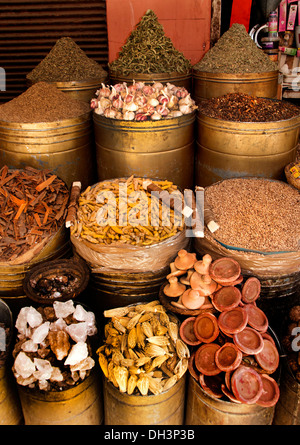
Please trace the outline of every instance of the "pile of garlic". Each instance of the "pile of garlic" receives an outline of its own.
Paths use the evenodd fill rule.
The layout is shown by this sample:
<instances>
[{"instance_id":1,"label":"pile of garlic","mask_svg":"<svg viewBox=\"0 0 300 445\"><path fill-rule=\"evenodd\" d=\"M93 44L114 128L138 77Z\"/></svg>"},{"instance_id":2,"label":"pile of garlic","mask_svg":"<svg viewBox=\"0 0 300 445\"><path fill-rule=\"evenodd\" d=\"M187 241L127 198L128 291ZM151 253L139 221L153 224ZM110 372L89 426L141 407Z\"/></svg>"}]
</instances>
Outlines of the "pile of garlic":
<instances>
[{"instance_id":1,"label":"pile of garlic","mask_svg":"<svg viewBox=\"0 0 300 445\"><path fill-rule=\"evenodd\" d=\"M53 306L35 308L31 306L22 307L16 320L17 340L13 352L14 361L13 372L17 382L20 385L47 391L65 389L85 379L95 364L90 343L90 338L97 334L97 330L94 313L86 310L79 304L74 304L73 299L65 302L54 301Z\"/></svg>"},{"instance_id":2,"label":"pile of garlic","mask_svg":"<svg viewBox=\"0 0 300 445\"><path fill-rule=\"evenodd\" d=\"M96 91L97 98L91 99L90 105L96 114L102 115L108 118L123 120L145 121L150 120L156 121L162 119L174 118L191 113L198 108L185 87L181 87L168 83L164 84L154 81L152 85L133 81L133 85L127 85L127 82L120 83L110 86L102 84L102 87Z\"/></svg>"}]
</instances>

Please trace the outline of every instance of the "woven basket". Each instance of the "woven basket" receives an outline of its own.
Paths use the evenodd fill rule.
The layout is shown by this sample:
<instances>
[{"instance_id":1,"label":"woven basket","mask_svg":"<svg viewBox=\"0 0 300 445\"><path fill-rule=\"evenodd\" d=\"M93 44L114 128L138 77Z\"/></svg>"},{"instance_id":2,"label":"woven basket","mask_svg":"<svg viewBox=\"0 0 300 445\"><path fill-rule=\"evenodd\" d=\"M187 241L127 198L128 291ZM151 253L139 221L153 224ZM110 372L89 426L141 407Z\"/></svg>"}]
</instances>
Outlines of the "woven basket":
<instances>
[{"instance_id":1,"label":"woven basket","mask_svg":"<svg viewBox=\"0 0 300 445\"><path fill-rule=\"evenodd\" d=\"M285 170L285 175L288 183L297 189L300 190L300 176L296 178L291 172L290 169L295 166L297 166L297 167L300 172L300 163L293 162L286 165L284 172Z\"/></svg>"}]
</instances>

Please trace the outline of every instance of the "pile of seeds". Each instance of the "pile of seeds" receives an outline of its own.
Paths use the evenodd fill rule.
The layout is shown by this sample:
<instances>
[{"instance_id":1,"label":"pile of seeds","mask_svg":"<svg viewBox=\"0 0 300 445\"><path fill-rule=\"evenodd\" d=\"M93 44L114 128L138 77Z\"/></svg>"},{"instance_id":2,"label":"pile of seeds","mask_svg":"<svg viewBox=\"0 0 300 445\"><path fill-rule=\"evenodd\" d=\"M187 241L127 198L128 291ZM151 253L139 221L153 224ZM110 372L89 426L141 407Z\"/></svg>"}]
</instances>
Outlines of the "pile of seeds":
<instances>
[{"instance_id":1,"label":"pile of seeds","mask_svg":"<svg viewBox=\"0 0 300 445\"><path fill-rule=\"evenodd\" d=\"M65 183L47 170L37 170L28 166L23 170L10 170L5 165L0 171L0 251L1 261L12 261L24 253L32 248L46 238L57 232L64 222L69 196L69 192Z\"/></svg>"},{"instance_id":2,"label":"pile of seeds","mask_svg":"<svg viewBox=\"0 0 300 445\"><path fill-rule=\"evenodd\" d=\"M89 187L80 195L76 221L71 230L71 235L79 239L86 240L94 244L106 245L113 244L128 244L142 246L158 243L173 236L184 229L182 219L171 209L156 198L151 198L151 194L143 188L144 178L136 178L132 176L126 180L122 179L104 181L97 184L93 187ZM168 181L153 181L153 183L174 196L176 192L182 197L176 185Z\"/></svg>"},{"instance_id":3,"label":"pile of seeds","mask_svg":"<svg viewBox=\"0 0 300 445\"><path fill-rule=\"evenodd\" d=\"M252 96L245 93L230 93L225 95L204 100L198 106L199 112L204 114L207 116L224 120L242 122L267 122L284 120L292 118L300 115L300 107L289 102Z\"/></svg>"},{"instance_id":4,"label":"pile of seeds","mask_svg":"<svg viewBox=\"0 0 300 445\"><path fill-rule=\"evenodd\" d=\"M242 24L234 23L228 31L223 34L218 41L204 56L198 63L193 66L193 69L206 72L213 72L239 74L267 72L277 70L277 64L271 61L269 57L259 48L251 38Z\"/></svg>"},{"instance_id":5,"label":"pile of seeds","mask_svg":"<svg viewBox=\"0 0 300 445\"><path fill-rule=\"evenodd\" d=\"M53 122L77 117L91 111L88 103L82 102L75 99L71 98L51 84L44 82L39 82L30 87L25 92L8 102L0 106L0 121L19 123L30 123Z\"/></svg>"},{"instance_id":6,"label":"pile of seeds","mask_svg":"<svg viewBox=\"0 0 300 445\"><path fill-rule=\"evenodd\" d=\"M112 319L105 325L105 342L97 351L101 368L106 378L119 390L128 394L136 394L147 395L148 392L156 395L172 387L187 371L190 354L189 349L179 336L179 322L172 314L168 314L158 300L149 303L123 307L105 311L104 316Z\"/></svg>"},{"instance_id":7,"label":"pile of seeds","mask_svg":"<svg viewBox=\"0 0 300 445\"><path fill-rule=\"evenodd\" d=\"M128 38L121 50L116 60L109 64L109 68L111 72L126 75L133 73L141 73L145 74L156 73L173 73L171 72L186 73L191 69L191 63L182 53L175 48L170 38L166 37L163 27L158 21L157 17L152 10L148 10L137 25Z\"/></svg>"},{"instance_id":8,"label":"pile of seeds","mask_svg":"<svg viewBox=\"0 0 300 445\"><path fill-rule=\"evenodd\" d=\"M54 390L58 391L70 388L86 378L95 364L92 354L92 340L97 332L94 312L87 311L79 304L74 304L73 299L65 302L54 301L53 306L47 306L35 308L31 306L22 307L16 320L17 340L13 352L14 363L13 371L17 384L46 391Z\"/></svg>"},{"instance_id":9,"label":"pile of seeds","mask_svg":"<svg viewBox=\"0 0 300 445\"><path fill-rule=\"evenodd\" d=\"M296 251L300 251L300 227L299 223L300 213L300 196L297 190L282 182L256 178L236 178L218 182L206 188L205 197L211 208L220 227L214 234L215 238L226 245L263 252Z\"/></svg>"},{"instance_id":10,"label":"pile of seeds","mask_svg":"<svg viewBox=\"0 0 300 445\"><path fill-rule=\"evenodd\" d=\"M75 42L71 37L61 37L55 44L47 55L26 77L33 82L41 81L56 82L81 81L92 79L101 79L107 75L106 71L95 61L89 58L86 54Z\"/></svg>"}]
</instances>

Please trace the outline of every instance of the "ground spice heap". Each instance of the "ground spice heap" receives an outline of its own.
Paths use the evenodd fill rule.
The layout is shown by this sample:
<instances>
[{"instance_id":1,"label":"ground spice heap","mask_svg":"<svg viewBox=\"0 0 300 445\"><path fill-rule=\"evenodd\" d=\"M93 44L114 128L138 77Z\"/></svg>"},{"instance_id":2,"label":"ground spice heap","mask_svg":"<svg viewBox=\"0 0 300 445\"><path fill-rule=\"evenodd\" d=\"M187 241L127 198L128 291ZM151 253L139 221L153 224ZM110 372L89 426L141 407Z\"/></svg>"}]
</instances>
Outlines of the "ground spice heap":
<instances>
[{"instance_id":1,"label":"ground spice heap","mask_svg":"<svg viewBox=\"0 0 300 445\"><path fill-rule=\"evenodd\" d=\"M300 245L300 196L297 190L282 182L255 178L235 178L222 181L207 188L205 192L205 198L211 208L220 227L214 234L215 238L226 245L247 249L251 249L263 252L268 251L272 252L279 251L300 251Z\"/></svg>"},{"instance_id":2,"label":"ground spice heap","mask_svg":"<svg viewBox=\"0 0 300 445\"><path fill-rule=\"evenodd\" d=\"M283 101L257 97L242 93L230 93L225 95L205 100L199 104L199 111L207 116L224 120L243 122L269 122L289 119L300 115L300 108L292 103Z\"/></svg>"},{"instance_id":3,"label":"ground spice heap","mask_svg":"<svg viewBox=\"0 0 300 445\"><path fill-rule=\"evenodd\" d=\"M170 38L166 37L163 26L159 23L156 15L152 10L148 10L137 25L130 35L119 53L118 58L109 65L109 71L126 75L133 73L169 73L174 72L183 73L188 72L191 68L191 63L182 53L175 48Z\"/></svg>"},{"instance_id":4,"label":"ground spice heap","mask_svg":"<svg viewBox=\"0 0 300 445\"><path fill-rule=\"evenodd\" d=\"M68 189L64 182L47 170L37 170L28 166L23 170L10 170L5 165L0 171L0 253L1 261L12 261L28 251L44 240L56 233L63 223L66 211L69 195Z\"/></svg>"},{"instance_id":5,"label":"ground spice heap","mask_svg":"<svg viewBox=\"0 0 300 445\"><path fill-rule=\"evenodd\" d=\"M58 40L48 54L26 77L33 82L42 81L56 82L79 81L102 78L107 75L106 71L94 60L89 58L86 54L75 42L71 37L63 37Z\"/></svg>"},{"instance_id":6,"label":"ground spice heap","mask_svg":"<svg viewBox=\"0 0 300 445\"><path fill-rule=\"evenodd\" d=\"M65 119L71 119L86 113L90 112L89 104L71 98L51 84L44 82L39 82L30 87L25 92L8 102L0 106L0 121L19 123L29 123L52 122L59 121Z\"/></svg>"},{"instance_id":7,"label":"ground spice heap","mask_svg":"<svg viewBox=\"0 0 300 445\"><path fill-rule=\"evenodd\" d=\"M213 72L239 74L267 72L277 70L277 65L269 59L269 58L254 42L247 32L244 25L240 24L234 23L228 31L223 34L217 42L203 57L198 63L193 66L193 69L206 72Z\"/></svg>"}]
</instances>

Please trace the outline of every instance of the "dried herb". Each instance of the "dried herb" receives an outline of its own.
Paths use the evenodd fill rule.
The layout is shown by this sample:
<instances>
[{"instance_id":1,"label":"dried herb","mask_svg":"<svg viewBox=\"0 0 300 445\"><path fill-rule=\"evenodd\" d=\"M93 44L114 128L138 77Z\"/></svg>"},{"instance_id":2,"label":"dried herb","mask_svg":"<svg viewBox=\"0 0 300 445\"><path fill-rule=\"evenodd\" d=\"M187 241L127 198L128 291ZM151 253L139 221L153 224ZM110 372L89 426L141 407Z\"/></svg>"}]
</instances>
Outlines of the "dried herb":
<instances>
[{"instance_id":1,"label":"dried herb","mask_svg":"<svg viewBox=\"0 0 300 445\"><path fill-rule=\"evenodd\" d=\"M75 42L71 37L63 37L58 40L47 55L26 77L33 82L40 81L60 82L75 81L79 81L103 78L107 73L96 61L89 58L86 54Z\"/></svg>"},{"instance_id":2,"label":"dried herb","mask_svg":"<svg viewBox=\"0 0 300 445\"><path fill-rule=\"evenodd\" d=\"M225 95L205 100L199 104L199 112L211 117L229 121L248 122L267 122L284 120L299 116L300 112L300 108L290 102L257 97L242 93L230 93Z\"/></svg>"},{"instance_id":3,"label":"dried herb","mask_svg":"<svg viewBox=\"0 0 300 445\"><path fill-rule=\"evenodd\" d=\"M191 64L189 60L185 58L183 54L175 48L170 38L166 37L163 27L158 21L157 17L152 10L148 10L137 25L128 38L125 44L122 48L116 60L109 64L110 71L127 75L131 73L142 73L146 74L155 73L169 73L173 72L184 73L188 72L191 68Z\"/></svg>"},{"instance_id":4,"label":"dried herb","mask_svg":"<svg viewBox=\"0 0 300 445\"><path fill-rule=\"evenodd\" d=\"M89 104L71 98L51 84L44 82L39 82L29 87L25 92L8 102L0 106L0 120L8 122L25 123L52 122L77 117L90 111Z\"/></svg>"},{"instance_id":5,"label":"dried herb","mask_svg":"<svg viewBox=\"0 0 300 445\"><path fill-rule=\"evenodd\" d=\"M193 66L193 69L206 72L214 72L238 74L267 72L277 70L277 64L271 61L269 57L257 46L245 29L244 25L235 23L231 27L228 31L223 34L217 42L203 57L198 63Z\"/></svg>"}]
</instances>

